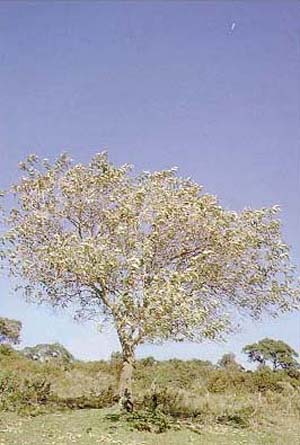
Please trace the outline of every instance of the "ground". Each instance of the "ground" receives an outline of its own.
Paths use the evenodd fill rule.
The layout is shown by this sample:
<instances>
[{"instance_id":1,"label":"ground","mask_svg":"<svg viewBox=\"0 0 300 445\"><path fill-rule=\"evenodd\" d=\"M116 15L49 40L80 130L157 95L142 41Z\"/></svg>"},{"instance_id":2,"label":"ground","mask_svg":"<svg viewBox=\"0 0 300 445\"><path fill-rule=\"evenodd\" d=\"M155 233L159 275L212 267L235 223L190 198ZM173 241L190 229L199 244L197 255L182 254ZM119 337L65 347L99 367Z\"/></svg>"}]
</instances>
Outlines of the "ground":
<instances>
[{"instance_id":1,"label":"ground","mask_svg":"<svg viewBox=\"0 0 300 445\"><path fill-rule=\"evenodd\" d=\"M146 433L135 431L130 431L128 424L115 423L104 418L111 410L82 410L73 412L49 414L30 418L6 413L0 418L0 445L102 445L183 445L187 444L202 445L295 445L300 443L300 425L292 419L283 419L284 428L279 428L277 432L273 427L268 430L258 432L227 427L222 427L210 429L206 427L201 433L195 433L187 429L159 434Z\"/></svg>"}]
</instances>

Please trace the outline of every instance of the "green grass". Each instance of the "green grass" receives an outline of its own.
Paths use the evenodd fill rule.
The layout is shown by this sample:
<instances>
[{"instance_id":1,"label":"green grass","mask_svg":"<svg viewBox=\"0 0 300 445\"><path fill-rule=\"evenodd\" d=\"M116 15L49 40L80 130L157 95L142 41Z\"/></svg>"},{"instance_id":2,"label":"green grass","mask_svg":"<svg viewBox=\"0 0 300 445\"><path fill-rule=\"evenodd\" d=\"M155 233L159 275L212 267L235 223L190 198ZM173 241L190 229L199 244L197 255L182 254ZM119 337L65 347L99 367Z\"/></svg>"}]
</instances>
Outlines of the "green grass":
<instances>
[{"instance_id":1,"label":"green grass","mask_svg":"<svg viewBox=\"0 0 300 445\"><path fill-rule=\"evenodd\" d=\"M202 428L198 434L187 429L159 434L144 433L130 430L129 424L122 422L114 422L105 418L106 414L113 410L85 410L43 415L31 418L18 416L14 414L5 413L1 415L0 424L0 445L99 445L183 445L187 444L202 445L295 445L300 443L300 427L296 419L282 419L282 426L262 431L252 431L227 427Z\"/></svg>"}]
</instances>

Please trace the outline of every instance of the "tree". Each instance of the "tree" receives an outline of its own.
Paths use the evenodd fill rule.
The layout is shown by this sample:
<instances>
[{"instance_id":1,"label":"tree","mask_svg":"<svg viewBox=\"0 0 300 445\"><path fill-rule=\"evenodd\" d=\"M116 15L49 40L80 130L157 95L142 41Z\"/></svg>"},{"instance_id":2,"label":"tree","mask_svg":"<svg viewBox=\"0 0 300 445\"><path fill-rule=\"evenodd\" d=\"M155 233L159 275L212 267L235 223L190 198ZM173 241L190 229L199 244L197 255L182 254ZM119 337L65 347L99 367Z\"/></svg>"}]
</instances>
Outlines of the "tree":
<instances>
[{"instance_id":1,"label":"tree","mask_svg":"<svg viewBox=\"0 0 300 445\"><path fill-rule=\"evenodd\" d=\"M231 353L225 353L218 362L218 367L219 367L223 369L234 371L242 371L244 370L243 366L239 364L236 360L235 354Z\"/></svg>"},{"instance_id":2,"label":"tree","mask_svg":"<svg viewBox=\"0 0 300 445\"><path fill-rule=\"evenodd\" d=\"M22 323L19 321L6 318L0 317L0 343L16 344L20 342L20 336L22 327Z\"/></svg>"},{"instance_id":3,"label":"tree","mask_svg":"<svg viewBox=\"0 0 300 445\"><path fill-rule=\"evenodd\" d=\"M39 344L32 347L28 347L24 348L21 352L24 356L32 360L43 362L57 362L62 364L66 364L74 362L75 360L73 356L65 347L58 343L52 344Z\"/></svg>"},{"instance_id":4,"label":"tree","mask_svg":"<svg viewBox=\"0 0 300 445\"><path fill-rule=\"evenodd\" d=\"M135 175L129 165L117 167L110 163L105 152L96 155L88 165L75 164L64 154L53 163L31 156L20 165L24 176L7 191L13 193L17 204L6 213L3 255L12 276L24 282L22 289L27 297L39 301L45 301L54 306L73 308L77 317L96 319L104 324L109 322L114 325L122 350L123 364L120 380L120 397L132 397L131 386L135 349L144 342L217 339L234 329L237 320L235 308L242 314L259 319L266 311L274 316L297 307L299 300L298 287L294 285L293 270L289 261L289 249L281 240L280 224L276 217L279 208L254 210L246 209L239 213L222 208L215 196L203 192L202 187L191 180L178 177L175 169Z\"/></svg>"},{"instance_id":5,"label":"tree","mask_svg":"<svg viewBox=\"0 0 300 445\"><path fill-rule=\"evenodd\" d=\"M243 348L243 352L247 354L250 361L256 363L257 363L261 366L265 366L270 362L275 372L278 368L289 370L298 368L299 364L296 359L298 355L289 345L284 342L280 340L276 340L268 338L265 338L254 344L247 345Z\"/></svg>"}]
</instances>

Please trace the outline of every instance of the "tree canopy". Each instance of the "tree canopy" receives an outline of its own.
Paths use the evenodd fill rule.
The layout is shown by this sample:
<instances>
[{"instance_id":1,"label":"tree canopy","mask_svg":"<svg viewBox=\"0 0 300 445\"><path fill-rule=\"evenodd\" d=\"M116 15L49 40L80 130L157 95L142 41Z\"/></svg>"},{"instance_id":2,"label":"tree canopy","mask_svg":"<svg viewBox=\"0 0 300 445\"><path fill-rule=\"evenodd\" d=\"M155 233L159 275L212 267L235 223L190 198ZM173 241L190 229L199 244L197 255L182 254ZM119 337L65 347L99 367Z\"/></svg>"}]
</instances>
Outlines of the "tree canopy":
<instances>
[{"instance_id":1,"label":"tree canopy","mask_svg":"<svg viewBox=\"0 0 300 445\"><path fill-rule=\"evenodd\" d=\"M218 362L217 364L219 368L235 371L240 371L244 370L243 366L241 365L237 362L235 354L231 353L225 353Z\"/></svg>"},{"instance_id":2,"label":"tree canopy","mask_svg":"<svg viewBox=\"0 0 300 445\"><path fill-rule=\"evenodd\" d=\"M247 354L250 361L259 364L260 366L264 366L270 363L272 366L274 371L278 369L284 369L299 368L299 364L296 359L298 355L290 346L281 340L276 340L268 338L265 338L256 343L247 345L243 348L243 352Z\"/></svg>"},{"instance_id":3,"label":"tree canopy","mask_svg":"<svg viewBox=\"0 0 300 445\"><path fill-rule=\"evenodd\" d=\"M20 339L21 331L22 327L22 323L19 321L6 318L0 317L0 343L16 344L19 343Z\"/></svg>"},{"instance_id":4,"label":"tree canopy","mask_svg":"<svg viewBox=\"0 0 300 445\"><path fill-rule=\"evenodd\" d=\"M240 212L231 211L222 207L215 196L204 192L202 187L190 179L179 178L175 169L137 174L127 165L117 167L109 161L106 153L99 153L87 164L74 164L65 154L52 163L32 155L20 165L23 175L10 189L15 198L15 205L6 214L3 256L12 276L18 279L26 296L38 301L45 301L55 306L75 308L77 316L109 322L114 325L121 344L125 363L132 362L135 348L142 343L167 340L180 341L184 340L197 341L220 338L236 326L238 313L259 319L266 312L274 316L297 307L299 300L299 290L294 281L294 270L290 263L289 248L282 240L277 206L256 210L246 209Z\"/></svg>"},{"instance_id":5,"label":"tree canopy","mask_svg":"<svg viewBox=\"0 0 300 445\"><path fill-rule=\"evenodd\" d=\"M24 348L21 352L24 356L33 360L44 362L58 362L69 363L74 362L74 358L72 354L62 345L58 343L52 344L39 344L32 347L28 347Z\"/></svg>"}]
</instances>

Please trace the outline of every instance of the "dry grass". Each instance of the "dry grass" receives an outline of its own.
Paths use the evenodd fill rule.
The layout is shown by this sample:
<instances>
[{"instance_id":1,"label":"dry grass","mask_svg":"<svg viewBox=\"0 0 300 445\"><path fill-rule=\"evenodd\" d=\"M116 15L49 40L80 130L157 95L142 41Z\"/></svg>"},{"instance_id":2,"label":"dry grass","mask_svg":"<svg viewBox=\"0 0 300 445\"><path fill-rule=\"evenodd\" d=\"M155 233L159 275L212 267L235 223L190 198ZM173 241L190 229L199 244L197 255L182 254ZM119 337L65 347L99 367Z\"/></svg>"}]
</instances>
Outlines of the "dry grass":
<instances>
[{"instance_id":1,"label":"dry grass","mask_svg":"<svg viewBox=\"0 0 300 445\"><path fill-rule=\"evenodd\" d=\"M199 445L296 445L300 440L299 419L286 418L281 420L281 426L265 428L260 430L242 430L226 426L206 426L199 429L197 433L185 428L179 431L171 431L158 435L144 432L130 431L128 425L122 422L117 424L107 420L105 416L109 410L84 410L69 413L45 415L34 418L23 418L10 414L6 414L1 418L0 431L0 445L69 445L73 444L82 445L182 445L190 444Z\"/></svg>"}]
</instances>

